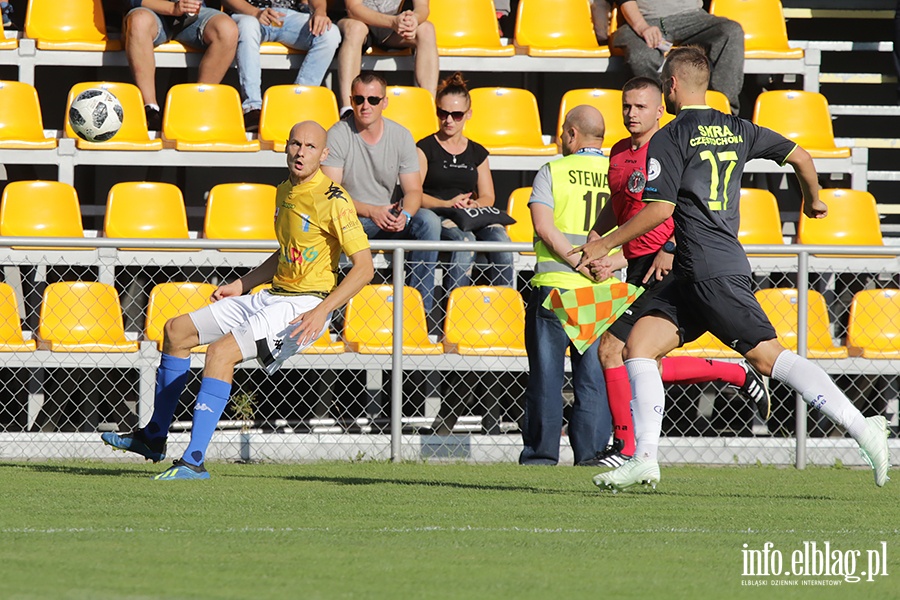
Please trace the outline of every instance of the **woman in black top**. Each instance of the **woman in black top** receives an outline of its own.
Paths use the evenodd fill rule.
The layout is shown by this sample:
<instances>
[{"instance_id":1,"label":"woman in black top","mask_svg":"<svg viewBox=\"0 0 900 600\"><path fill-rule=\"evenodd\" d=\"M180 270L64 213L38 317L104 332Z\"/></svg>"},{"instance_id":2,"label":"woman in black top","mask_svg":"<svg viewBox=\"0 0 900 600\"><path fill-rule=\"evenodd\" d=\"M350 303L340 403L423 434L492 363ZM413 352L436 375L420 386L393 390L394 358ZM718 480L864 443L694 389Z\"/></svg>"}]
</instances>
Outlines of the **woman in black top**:
<instances>
[{"instance_id":1,"label":"woman in black top","mask_svg":"<svg viewBox=\"0 0 900 600\"><path fill-rule=\"evenodd\" d=\"M486 148L462 135L464 126L471 115L471 101L462 75L457 73L441 82L437 90L436 101L439 131L419 141L417 145L424 192L422 206L431 209L480 207L493 206L495 200L493 183ZM441 239L451 241L511 241L502 225L489 225L473 231L462 231L450 218L444 218L442 225ZM513 255L509 252L479 254L479 263L488 265L488 280L491 285L513 286ZM447 274L448 283L445 287L448 292L455 287L470 285L475 252L453 252Z\"/></svg>"}]
</instances>

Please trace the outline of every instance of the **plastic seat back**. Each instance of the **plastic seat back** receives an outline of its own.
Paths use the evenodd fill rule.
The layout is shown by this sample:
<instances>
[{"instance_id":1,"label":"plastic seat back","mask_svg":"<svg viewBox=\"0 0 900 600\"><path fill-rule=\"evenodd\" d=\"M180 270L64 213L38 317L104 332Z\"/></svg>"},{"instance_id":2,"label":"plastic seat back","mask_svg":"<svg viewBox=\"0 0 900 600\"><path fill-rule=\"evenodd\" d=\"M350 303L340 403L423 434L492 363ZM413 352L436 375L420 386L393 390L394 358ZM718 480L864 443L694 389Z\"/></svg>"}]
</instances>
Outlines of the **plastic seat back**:
<instances>
[{"instance_id":1,"label":"plastic seat back","mask_svg":"<svg viewBox=\"0 0 900 600\"><path fill-rule=\"evenodd\" d=\"M603 116L606 130L603 142L604 149L608 151L613 145L623 138L631 136L624 124L622 102L622 94L621 90L603 89L573 89L564 94L560 104L556 137L558 144L561 139L562 128L567 113L575 107L581 105L588 105L597 108Z\"/></svg>"},{"instance_id":2,"label":"plastic seat back","mask_svg":"<svg viewBox=\"0 0 900 600\"><path fill-rule=\"evenodd\" d=\"M49 345L50 351L87 352L133 352L138 350L138 343L125 338L121 308L118 295L112 286L104 283L78 281L54 283L46 286L40 311L38 335L41 341Z\"/></svg>"},{"instance_id":3,"label":"plastic seat back","mask_svg":"<svg viewBox=\"0 0 900 600\"><path fill-rule=\"evenodd\" d=\"M525 356L524 335L525 308L521 295L515 289L507 287L487 287L465 286L453 289L448 300L444 342L444 351L467 355L510 356Z\"/></svg>"},{"instance_id":4,"label":"plastic seat back","mask_svg":"<svg viewBox=\"0 0 900 600\"><path fill-rule=\"evenodd\" d=\"M555 144L544 144L542 137L541 124L536 99L530 91L522 89L494 87L471 89L472 117L466 123L464 131L465 135L483 145L493 153L513 155L554 155L558 152Z\"/></svg>"},{"instance_id":5,"label":"plastic seat back","mask_svg":"<svg viewBox=\"0 0 900 600\"><path fill-rule=\"evenodd\" d=\"M498 29L495 10L492 0L432 0L429 5L429 20L434 24L439 54L445 56L514 56L515 48L511 45L502 46Z\"/></svg>"},{"instance_id":6,"label":"plastic seat back","mask_svg":"<svg viewBox=\"0 0 900 600\"><path fill-rule=\"evenodd\" d=\"M763 91L757 98L752 119L755 124L772 129L799 144L815 158L845 158L851 156L850 147L836 147L831 118L826 97L820 93L794 90Z\"/></svg>"},{"instance_id":7,"label":"plastic seat back","mask_svg":"<svg viewBox=\"0 0 900 600\"><path fill-rule=\"evenodd\" d=\"M708 358L737 358L741 356L738 353L724 344L717 338L709 332L706 332L698 338L670 352L667 356L684 356Z\"/></svg>"},{"instance_id":8,"label":"plastic seat back","mask_svg":"<svg viewBox=\"0 0 900 600\"><path fill-rule=\"evenodd\" d=\"M797 352L798 342L797 317L798 313L798 290L790 288L761 289L755 293L756 297L777 332L778 340L787 348ZM847 348L835 346L832 338L830 322L824 297L816 290L809 290L808 302L807 341L809 358L846 358L848 354Z\"/></svg>"},{"instance_id":9,"label":"plastic seat back","mask_svg":"<svg viewBox=\"0 0 900 600\"><path fill-rule=\"evenodd\" d=\"M711 107L725 114L731 114L731 107L727 96L721 92L714 90L706 90L706 104Z\"/></svg>"},{"instance_id":10,"label":"plastic seat back","mask_svg":"<svg viewBox=\"0 0 900 600\"><path fill-rule=\"evenodd\" d=\"M104 236L112 238L160 238L183 239L189 238L186 213L183 197L180 189L173 184L154 182L122 182L113 186L108 194L104 224Z\"/></svg>"},{"instance_id":11,"label":"plastic seat back","mask_svg":"<svg viewBox=\"0 0 900 600\"><path fill-rule=\"evenodd\" d=\"M36 89L30 84L14 81L0 81L0 149L52 149L57 147L57 140L53 138L47 138L44 133L41 109Z\"/></svg>"},{"instance_id":12,"label":"plastic seat back","mask_svg":"<svg viewBox=\"0 0 900 600\"><path fill-rule=\"evenodd\" d=\"M436 106L433 98L426 90L417 87L397 86L388 86L386 92L388 103L382 115L408 128L416 142L436 132L439 126L436 114Z\"/></svg>"},{"instance_id":13,"label":"plastic seat back","mask_svg":"<svg viewBox=\"0 0 900 600\"><path fill-rule=\"evenodd\" d=\"M595 33L589 3L584 0L520 0L518 7L515 30L515 40L518 45L526 47L529 56L587 57L609 57L609 49L598 45Z\"/></svg>"},{"instance_id":14,"label":"plastic seat back","mask_svg":"<svg viewBox=\"0 0 900 600\"><path fill-rule=\"evenodd\" d=\"M35 340L25 340L21 326L21 320L16 296L12 287L6 283L0 283L0 352L19 352L34 351L36 347Z\"/></svg>"},{"instance_id":15,"label":"plastic seat back","mask_svg":"<svg viewBox=\"0 0 900 600\"><path fill-rule=\"evenodd\" d=\"M179 84L172 87L167 94L163 122L163 135L168 140L174 141L174 149L186 151L257 151L261 148L258 140L247 140L245 131L240 98L236 89L228 85L216 84Z\"/></svg>"},{"instance_id":16,"label":"plastic seat back","mask_svg":"<svg viewBox=\"0 0 900 600\"><path fill-rule=\"evenodd\" d=\"M204 224L204 238L215 239L275 240L274 220L276 187L266 184L242 183L216 185L210 190L207 202Z\"/></svg>"},{"instance_id":17,"label":"plastic seat back","mask_svg":"<svg viewBox=\"0 0 900 600\"><path fill-rule=\"evenodd\" d=\"M84 237L81 212L76 190L69 183L35 180L33 181L16 181L7 184L3 191L0 207L0 236L71 237Z\"/></svg>"},{"instance_id":18,"label":"plastic seat back","mask_svg":"<svg viewBox=\"0 0 900 600\"><path fill-rule=\"evenodd\" d=\"M118 82L84 82L76 84L70 89L66 106L66 115L75 98L81 93L89 89L97 88L106 90L116 96L123 108L123 119L122 126L113 138L104 142L90 142L82 139L75 134L68 119L65 119L65 133L67 137L75 139L77 148L85 150L159 150L163 148L162 139L151 139L148 130L143 99L140 91L134 84Z\"/></svg>"},{"instance_id":19,"label":"plastic seat back","mask_svg":"<svg viewBox=\"0 0 900 600\"><path fill-rule=\"evenodd\" d=\"M744 245L783 245L782 225L779 208L775 196L767 190L748 188L742 188L740 194L740 224L738 234L739 241ZM757 256L777 256L775 255L753 255Z\"/></svg>"},{"instance_id":20,"label":"plastic seat back","mask_svg":"<svg viewBox=\"0 0 900 600\"><path fill-rule=\"evenodd\" d=\"M293 85L276 85L268 88L265 93L260 117L259 138L275 151L283 152L292 127L301 120L313 120L327 130L336 123L339 116L337 102L333 92L329 88Z\"/></svg>"},{"instance_id":21,"label":"plastic seat back","mask_svg":"<svg viewBox=\"0 0 900 600\"><path fill-rule=\"evenodd\" d=\"M507 226L507 232L511 241L516 242L533 243L534 239L534 229L528 202L532 192L532 187L524 187L516 189L511 193L507 202L507 213L515 219L517 223Z\"/></svg>"},{"instance_id":22,"label":"plastic seat back","mask_svg":"<svg viewBox=\"0 0 900 600\"><path fill-rule=\"evenodd\" d=\"M821 219L811 219L801 213L798 225L798 244L832 245L852 245L883 246L880 221L874 196L867 191L847 189L822 189L819 196L828 207L828 215Z\"/></svg>"},{"instance_id":23,"label":"plastic seat back","mask_svg":"<svg viewBox=\"0 0 900 600\"><path fill-rule=\"evenodd\" d=\"M710 7L710 14L728 18L741 24L744 34L745 57L753 59L798 59L804 56L803 49L789 47L785 20L781 0L713 0Z\"/></svg>"},{"instance_id":24,"label":"plastic seat back","mask_svg":"<svg viewBox=\"0 0 900 600\"><path fill-rule=\"evenodd\" d=\"M390 354L392 350L394 292L392 285L367 285L347 303L344 331L344 339L351 351L366 354ZM421 296L418 291L411 287L405 285L403 301L403 354L439 354L444 352L442 346L429 341L424 307Z\"/></svg>"},{"instance_id":25,"label":"plastic seat back","mask_svg":"<svg viewBox=\"0 0 900 600\"><path fill-rule=\"evenodd\" d=\"M37 40L36 45L39 50L94 51L117 51L122 49L121 41L108 39L102 0L29 0L25 18L25 33L27 37Z\"/></svg>"},{"instance_id":26,"label":"plastic seat back","mask_svg":"<svg viewBox=\"0 0 900 600\"><path fill-rule=\"evenodd\" d=\"M170 319L203 308L211 303L211 296L218 286L207 283L175 282L169 282L155 285L150 294L145 325L145 339L157 343L158 349L162 352L164 333L164 325Z\"/></svg>"},{"instance_id":27,"label":"plastic seat back","mask_svg":"<svg viewBox=\"0 0 900 600\"><path fill-rule=\"evenodd\" d=\"M878 289L876 290L864 290L856 293L851 304L848 328L847 345L865 358L874 359L900 359L900 289Z\"/></svg>"}]
</instances>

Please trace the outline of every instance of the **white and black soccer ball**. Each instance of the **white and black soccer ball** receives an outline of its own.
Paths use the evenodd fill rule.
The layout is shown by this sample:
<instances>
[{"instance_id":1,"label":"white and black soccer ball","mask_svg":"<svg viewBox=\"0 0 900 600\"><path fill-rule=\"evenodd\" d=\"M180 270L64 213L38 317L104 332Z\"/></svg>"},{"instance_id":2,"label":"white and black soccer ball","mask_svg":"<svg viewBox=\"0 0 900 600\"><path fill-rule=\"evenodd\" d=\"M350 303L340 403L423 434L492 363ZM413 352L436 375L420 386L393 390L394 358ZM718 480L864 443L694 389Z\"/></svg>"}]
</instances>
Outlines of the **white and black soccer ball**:
<instances>
[{"instance_id":1,"label":"white and black soccer ball","mask_svg":"<svg viewBox=\"0 0 900 600\"><path fill-rule=\"evenodd\" d=\"M123 108L116 96L104 89L93 88L80 93L72 103L70 107L68 116L71 127L80 138L90 142L102 142L107 141L116 135L122 126L123 116Z\"/></svg>"}]
</instances>

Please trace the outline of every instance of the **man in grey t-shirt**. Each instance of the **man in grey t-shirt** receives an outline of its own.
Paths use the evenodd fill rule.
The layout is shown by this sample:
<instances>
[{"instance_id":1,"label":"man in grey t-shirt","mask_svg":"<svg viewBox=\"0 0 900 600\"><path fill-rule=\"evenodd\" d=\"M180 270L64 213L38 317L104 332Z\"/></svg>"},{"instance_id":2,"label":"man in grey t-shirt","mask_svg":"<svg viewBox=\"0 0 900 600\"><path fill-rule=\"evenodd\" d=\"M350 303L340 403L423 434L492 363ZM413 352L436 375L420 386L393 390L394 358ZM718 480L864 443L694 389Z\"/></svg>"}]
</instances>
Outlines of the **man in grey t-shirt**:
<instances>
[{"instance_id":1,"label":"man in grey t-shirt","mask_svg":"<svg viewBox=\"0 0 900 600\"><path fill-rule=\"evenodd\" d=\"M440 238L441 220L434 212L421 208L422 187L415 141L407 128L381 116L387 102L385 80L372 72L363 72L352 81L353 118L339 120L328 132L329 155L322 165L322 171L336 183L343 186L351 196L364 229L369 239L412 239L437 242ZM410 284L421 293L426 312L430 313L434 303L434 283L437 251L410 252ZM402 197L396 198L398 180Z\"/></svg>"}]
</instances>

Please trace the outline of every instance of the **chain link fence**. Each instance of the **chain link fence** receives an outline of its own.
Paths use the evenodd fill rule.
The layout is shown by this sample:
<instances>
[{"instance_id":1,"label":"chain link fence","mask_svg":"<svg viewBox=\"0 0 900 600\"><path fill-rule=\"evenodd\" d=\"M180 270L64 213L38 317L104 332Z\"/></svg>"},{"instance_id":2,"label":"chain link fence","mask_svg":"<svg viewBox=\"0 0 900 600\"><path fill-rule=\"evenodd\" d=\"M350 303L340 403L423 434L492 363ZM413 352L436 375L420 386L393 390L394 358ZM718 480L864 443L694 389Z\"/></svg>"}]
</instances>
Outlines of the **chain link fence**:
<instances>
[{"instance_id":1,"label":"chain link fence","mask_svg":"<svg viewBox=\"0 0 900 600\"><path fill-rule=\"evenodd\" d=\"M378 271L372 285L335 316L329 334L270 377L252 361L237 367L231 400L209 451L212 460L462 460L478 462L514 461L520 451L523 396L528 374L523 338L524 312L533 261L526 243L462 244L376 241ZM164 319L203 306L215 285L230 281L258 265L275 246L270 242L9 238L2 249L3 279L0 323L0 457L37 459L79 457L109 460L113 452L99 441L98 432L130 429L146 423L150 416ZM900 370L900 306L897 248L750 247L751 252L778 252L779 256L751 256L757 295L786 346L807 353L831 374L865 415L885 414L897 438ZM808 414L790 389L772 380L773 416L764 424L732 389L716 383L669 388L662 455L668 462L862 464L854 442L817 413ZM437 310L426 316L419 293L402 285L406 251L432 249L444 253L450 250L516 251L516 288L480 286L477 266L472 287L444 290L440 279L446 263L436 265ZM202 348L193 353L191 375L169 439L169 455L178 456L189 441L192 399L198 392L204 357ZM688 353L733 361L739 358L721 346L687 348ZM563 429L561 463L572 461ZM571 388L567 381L562 396L571 402Z\"/></svg>"}]
</instances>

